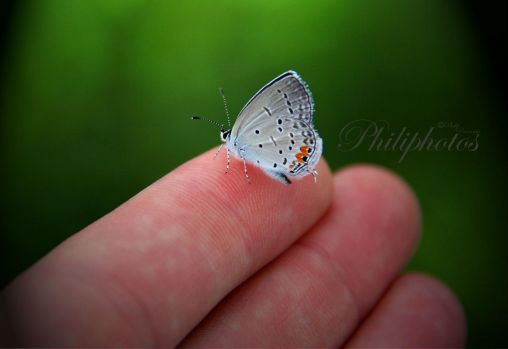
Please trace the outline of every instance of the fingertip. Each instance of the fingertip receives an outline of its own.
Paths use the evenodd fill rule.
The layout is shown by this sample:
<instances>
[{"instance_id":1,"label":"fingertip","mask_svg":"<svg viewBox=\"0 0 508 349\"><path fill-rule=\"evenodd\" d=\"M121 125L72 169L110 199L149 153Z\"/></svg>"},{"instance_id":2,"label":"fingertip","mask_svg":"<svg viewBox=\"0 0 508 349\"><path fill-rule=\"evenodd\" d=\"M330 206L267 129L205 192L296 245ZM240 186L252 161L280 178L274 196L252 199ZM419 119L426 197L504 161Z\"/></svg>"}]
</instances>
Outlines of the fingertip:
<instances>
[{"instance_id":1,"label":"fingertip","mask_svg":"<svg viewBox=\"0 0 508 349\"><path fill-rule=\"evenodd\" d=\"M399 277L391 286L382 298L350 339L346 347L354 348L375 346L381 347L464 347L466 339L466 326L463 308L459 301L449 288L440 281L430 276L418 273L411 273Z\"/></svg>"},{"instance_id":2,"label":"fingertip","mask_svg":"<svg viewBox=\"0 0 508 349\"><path fill-rule=\"evenodd\" d=\"M443 347L458 348L464 346L466 339L466 325L464 313L462 306L451 290L440 281L430 276L418 273L411 273L399 277L391 286L347 343L346 347L353 348L376 347L419 348Z\"/></svg>"},{"instance_id":3,"label":"fingertip","mask_svg":"<svg viewBox=\"0 0 508 349\"><path fill-rule=\"evenodd\" d=\"M197 191L214 189L234 202L245 199L247 195L256 195L261 196L259 192L275 195L287 196L291 192L297 193L302 200L306 197L326 207L331 203L332 193L332 174L326 161L322 157L315 169L318 173L315 183L312 176L308 175L301 179L290 177L291 184L286 185L268 176L259 167L247 162L247 169L250 182L246 177L244 171L244 165L242 161L231 155L229 169L226 174L226 165L227 161L224 149L216 158L214 155L218 149L211 149L182 165L171 173L172 185L185 187L185 191L189 189L189 183L192 183L192 188Z\"/></svg>"},{"instance_id":4,"label":"fingertip","mask_svg":"<svg viewBox=\"0 0 508 349\"><path fill-rule=\"evenodd\" d=\"M392 171L379 166L364 164L357 164L345 168L339 171L334 177L335 195L345 205L356 205L366 223L394 224L398 229L392 231L384 230L390 233L399 234L390 237L392 242L399 245L394 247L401 251L406 251L406 260L410 257L416 248L420 239L421 223L420 205L416 196L406 181Z\"/></svg>"},{"instance_id":5,"label":"fingertip","mask_svg":"<svg viewBox=\"0 0 508 349\"><path fill-rule=\"evenodd\" d=\"M463 307L459 299L448 286L438 279L422 273L410 273L402 276L397 282L399 288L403 289L408 296L412 298L411 303L417 305L416 308L424 309L425 316L429 319L428 330L429 336L435 337L437 341L458 347L464 347L467 335L467 326Z\"/></svg>"}]
</instances>

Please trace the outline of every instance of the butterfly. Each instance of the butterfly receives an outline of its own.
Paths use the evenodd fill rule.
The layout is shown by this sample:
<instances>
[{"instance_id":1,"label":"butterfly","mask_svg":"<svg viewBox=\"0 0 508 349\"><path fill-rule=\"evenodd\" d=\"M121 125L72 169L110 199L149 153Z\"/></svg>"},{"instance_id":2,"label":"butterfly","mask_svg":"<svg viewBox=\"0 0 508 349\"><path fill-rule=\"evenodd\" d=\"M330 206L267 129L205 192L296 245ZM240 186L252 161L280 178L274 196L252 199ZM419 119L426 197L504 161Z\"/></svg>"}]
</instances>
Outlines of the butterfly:
<instances>
[{"instance_id":1,"label":"butterfly","mask_svg":"<svg viewBox=\"0 0 508 349\"><path fill-rule=\"evenodd\" d=\"M222 146L226 144L227 154L226 172L229 172L230 158L230 153L243 161L245 177L250 181L247 169L247 162L259 167L269 176L285 184L291 184L290 178L301 178L311 174L316 182L317 172L315 168L322 154L323 143L312 123L314 104L312 95L307 85L296 72L290 70L278 76L261 88L247 103L239 113L232 128L226 129L220 124L220 137L223 143L219 148L216 155L220 152ZM223 97L229 124L229 113L224 95L221 89ZM192 119L206 119L196 116Z\"/></svg>"}]
</instances>

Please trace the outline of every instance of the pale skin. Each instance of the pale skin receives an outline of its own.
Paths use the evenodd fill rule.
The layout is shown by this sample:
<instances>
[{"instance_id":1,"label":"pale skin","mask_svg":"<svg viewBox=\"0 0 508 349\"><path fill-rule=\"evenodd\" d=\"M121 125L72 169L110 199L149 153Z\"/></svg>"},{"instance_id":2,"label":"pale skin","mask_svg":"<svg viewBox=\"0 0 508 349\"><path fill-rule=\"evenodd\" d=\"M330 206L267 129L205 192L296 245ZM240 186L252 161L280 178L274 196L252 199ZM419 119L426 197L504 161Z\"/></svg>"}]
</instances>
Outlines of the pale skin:
<instances>
[{"instance_id":1,"label":"pale skin","mask_svg":"<svg viewBox=\"0 0 508 349\"><path fill-rule=\"evenodd\" d=\"M2 294L1 344L46 347L58 346L187 347L422 347L464 346L466 331L462 307L451 291L438 280L421 274L400 272L416 249L420 235L420 213L416 197L402 180L386 170L365 165L348 167L332 175L324 159L319 163L317 184L310 175L287 186L264 175L261 170L248 165L251 184L245 182L242 161L232 159L230 172L225 175L222 155L213 160L214 151L210 151L184 164L144 190L119 207L65 241L8 285Z\"/></svg>"}]
</instances>

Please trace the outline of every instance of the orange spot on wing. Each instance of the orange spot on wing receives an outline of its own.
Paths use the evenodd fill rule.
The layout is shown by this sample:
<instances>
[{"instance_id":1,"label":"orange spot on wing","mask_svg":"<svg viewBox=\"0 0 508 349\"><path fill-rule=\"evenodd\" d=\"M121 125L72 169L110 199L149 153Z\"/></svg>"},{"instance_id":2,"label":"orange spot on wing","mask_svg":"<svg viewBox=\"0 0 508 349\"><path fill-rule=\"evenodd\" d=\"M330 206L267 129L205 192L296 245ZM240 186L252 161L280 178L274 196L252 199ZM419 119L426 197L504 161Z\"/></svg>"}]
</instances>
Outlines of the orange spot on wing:
<instances>
[{"instance_id":1,"label":"orange spot on wing","mask_svg":"<svg viewBox=\"0 0 508 349\"><path fill-rule=\"evenodd\" d=\"M303 155L307 155L309 154L308 149L311 147L307 146L304 146L300 147L300 149L303 154Z\"/></svg>"}]
</instances>

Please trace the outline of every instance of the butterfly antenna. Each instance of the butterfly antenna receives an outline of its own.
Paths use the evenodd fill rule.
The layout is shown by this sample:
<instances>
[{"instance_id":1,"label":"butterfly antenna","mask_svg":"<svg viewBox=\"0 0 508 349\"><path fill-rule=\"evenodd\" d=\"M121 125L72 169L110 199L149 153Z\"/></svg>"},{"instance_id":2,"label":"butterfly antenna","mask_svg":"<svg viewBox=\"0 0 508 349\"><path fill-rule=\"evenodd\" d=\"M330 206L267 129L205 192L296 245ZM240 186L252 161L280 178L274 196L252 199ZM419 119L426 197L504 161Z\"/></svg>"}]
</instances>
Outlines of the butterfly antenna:
<instances>
[{"instance_id":1,"label":"butterfly antenna","mask_svg":"<svg viewBox=\"0 0 508 349\"><path fill-rule=\"evenodd\" d=\"M226 97L224 93L224 92L223 88L219 88L219 90L223 100L225 111L227 118L228 123L228 127L231 127L230 118L229 110L228 107Z\"/></svg>"},{"instance_id":2,"label":"butterfly antenna","mask_svg":"<svg viewBox=\"0 0 508 349\"><path fill-rule=\"evenodd\" d=\"M222 125L215 121L207 118L205 117L194 116L190 118L193 120L203 120L208 122L219 127L222 131L224 129L223 125Z\"/></svg>"}]
</instances>

